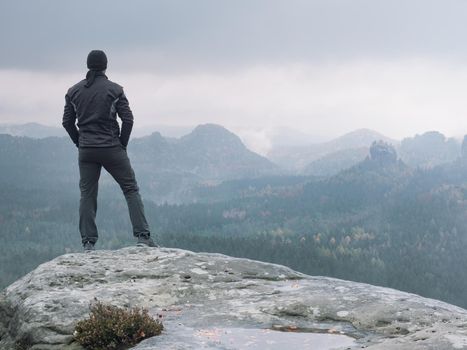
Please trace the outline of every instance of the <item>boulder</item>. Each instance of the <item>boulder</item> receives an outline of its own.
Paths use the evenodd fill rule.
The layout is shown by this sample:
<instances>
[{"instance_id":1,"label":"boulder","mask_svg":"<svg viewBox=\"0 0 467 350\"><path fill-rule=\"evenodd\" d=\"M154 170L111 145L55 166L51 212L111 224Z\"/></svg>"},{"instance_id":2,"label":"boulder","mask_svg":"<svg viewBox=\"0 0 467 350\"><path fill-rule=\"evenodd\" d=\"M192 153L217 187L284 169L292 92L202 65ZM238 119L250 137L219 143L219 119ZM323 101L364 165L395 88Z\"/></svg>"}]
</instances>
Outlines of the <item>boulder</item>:
<instances>
[{"instance_id":1,"label":"boulder","mask_svg":"<svg viewBox=\"0 0 467 350\"><path fill-rule=\"evenodd\" d=\"M282 341L291 347L302 348L309 342L319 349L368 349L372 350L467 349L467 311L446 303L386 288L325 277L314 277L302 274L283 266L216 254L196 253L179 249L130 247L117 250L67 254L43 264L5 289L0 296L0 349L81 349L73 340L73 333L76 322L88 316L90 304L94 299L117 306L130 307L146 307L155 318L161 316L165 328L162 335L142 341L134 349L282 349Z\"/></svg>"}]
</instances>

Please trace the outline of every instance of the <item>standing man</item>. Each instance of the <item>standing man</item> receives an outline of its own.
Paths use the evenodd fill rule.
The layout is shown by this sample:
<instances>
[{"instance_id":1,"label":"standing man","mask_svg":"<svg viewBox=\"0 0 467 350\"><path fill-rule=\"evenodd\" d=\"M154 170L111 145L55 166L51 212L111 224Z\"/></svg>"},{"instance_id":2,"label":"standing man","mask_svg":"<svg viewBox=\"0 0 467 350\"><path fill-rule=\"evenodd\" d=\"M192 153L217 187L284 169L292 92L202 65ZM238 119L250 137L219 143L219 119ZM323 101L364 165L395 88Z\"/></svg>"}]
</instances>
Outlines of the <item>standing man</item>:
<instances>
[{"instance_id":1,"label":"standing man","mask_svg":"<svg viewBox=\"0 0 467 350\"><path fill-rule=\"evenodd\" d=\"M68 91L65 97L65 104L62 124L79 150L80 190L81 194L79 212L79 228L85 252L93 250L98 237L98 233L95 221L97 206L98 182L102 166L108 171L121 187L127 202L134 235L138 240L136 245L152 247L156 246L151 237L137 183L126 150L133 124L133 116L127 99L121 86L109 80L105 74L107 67L107 58L104 52L100 50L92 50L87 57L87 66L89 70L85 79L72 86ZM117 114L122 121L121 132L117 120Z\"/></svg>"}]
</instances>

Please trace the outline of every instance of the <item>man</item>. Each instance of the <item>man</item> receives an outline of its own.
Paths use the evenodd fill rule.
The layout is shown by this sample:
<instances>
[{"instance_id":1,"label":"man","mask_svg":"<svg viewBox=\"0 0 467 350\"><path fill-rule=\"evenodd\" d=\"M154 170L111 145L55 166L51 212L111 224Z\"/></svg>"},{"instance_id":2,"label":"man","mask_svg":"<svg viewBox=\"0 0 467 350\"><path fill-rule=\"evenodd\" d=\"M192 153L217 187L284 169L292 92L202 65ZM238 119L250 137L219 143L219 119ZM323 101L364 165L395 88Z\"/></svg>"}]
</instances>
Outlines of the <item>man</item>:
<instances>
[{"instance_id":1,"label":"man","mask_svg":"<svg viewBox=\"0 0 467 350\"><path fill-rule=\"evenodd\" d=\"M65 97L65 104L62 124L79 150L80 189L81 193L79 212L79 228L85 252L93 250L98 237L98 233L95 221L97 206L98 182L102 166L108 171L121 187L127 202L134 235L138 239L137 246L156 246L151 237L137 183L126 150L133 124L133 116L127 99L121 86L109 80L105 74L107 67L107 58L104 52L100 50L93 50L88 54L87 61L88 72L86 78L70 88ZM117 114L122 121L121 132L117 120Z\"/></svg>"}]
</instances>

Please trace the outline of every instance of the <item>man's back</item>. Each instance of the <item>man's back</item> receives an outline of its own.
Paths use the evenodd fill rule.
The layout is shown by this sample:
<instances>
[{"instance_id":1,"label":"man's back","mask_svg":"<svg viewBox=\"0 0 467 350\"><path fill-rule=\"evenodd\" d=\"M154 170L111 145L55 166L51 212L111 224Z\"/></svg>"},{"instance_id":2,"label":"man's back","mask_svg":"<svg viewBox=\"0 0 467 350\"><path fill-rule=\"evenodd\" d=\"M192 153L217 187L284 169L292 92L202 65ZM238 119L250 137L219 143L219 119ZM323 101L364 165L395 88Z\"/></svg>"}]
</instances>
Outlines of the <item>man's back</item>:
<instances>
[{"instance_id":1,"label":"man's back","mask_svg":"<svg viewBox=\"0 0 467 350\"><path fill-rule=\"evenodd\" d=\"M133 123L133 116L127 99L121 86L109 80L103 72L96 72L92 85L88 86L88 80L83 80L71 87L68 91L65 97L66 101L63 122L65 128L74 126L76 118L79 130L78 146L82 147L110 147L122 144L126 148ZM122 120L122 129L121 134L117 118L117 114Z\"/></svg>"}]
</instances>

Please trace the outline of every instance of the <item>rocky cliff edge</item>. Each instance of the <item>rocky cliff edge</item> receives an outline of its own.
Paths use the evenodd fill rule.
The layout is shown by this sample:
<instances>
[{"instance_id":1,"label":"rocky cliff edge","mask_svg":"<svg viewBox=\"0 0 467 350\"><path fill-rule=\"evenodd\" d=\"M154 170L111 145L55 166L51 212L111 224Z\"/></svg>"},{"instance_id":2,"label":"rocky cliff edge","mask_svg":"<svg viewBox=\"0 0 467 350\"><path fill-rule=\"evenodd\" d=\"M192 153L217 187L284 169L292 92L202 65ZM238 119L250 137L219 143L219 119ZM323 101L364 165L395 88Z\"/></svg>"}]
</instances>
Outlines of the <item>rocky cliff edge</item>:
<instances>
[{"instance_id":1,"label":"rocky cliff edge","mask_svg":"<svg viewBox=\"0 0 467 350\"><path fill-rule=\"evenodd\" d=\"M147 307L152 315L161 314L165 328L162 335L142 341L135 349L253 349L256 341L258 348L271 349L293 333L313 336L309 347L300 346L307 340L287 340L287 344L297 344L296 348L311 349L395 349L399 350L438 349L467 349L467 311L445 303L390 289L324 277L311 277L282 266L217 254L197 253L178 249L130 247L114 251L96 251L88 254L78 253L64 255L42 265L5 289L0 296L0 349L61 349L81 349L73 340L73 330L77 321L88 316L90 303L95 299L118 306ZM328 345L318 346L318 335L327 335Z\"/></svg>"}]
</instances>

